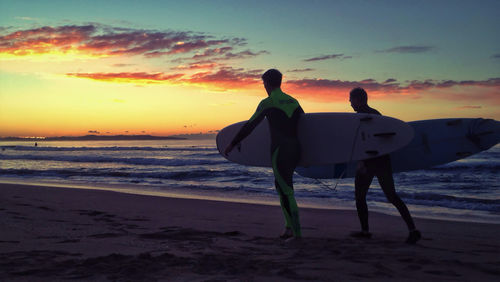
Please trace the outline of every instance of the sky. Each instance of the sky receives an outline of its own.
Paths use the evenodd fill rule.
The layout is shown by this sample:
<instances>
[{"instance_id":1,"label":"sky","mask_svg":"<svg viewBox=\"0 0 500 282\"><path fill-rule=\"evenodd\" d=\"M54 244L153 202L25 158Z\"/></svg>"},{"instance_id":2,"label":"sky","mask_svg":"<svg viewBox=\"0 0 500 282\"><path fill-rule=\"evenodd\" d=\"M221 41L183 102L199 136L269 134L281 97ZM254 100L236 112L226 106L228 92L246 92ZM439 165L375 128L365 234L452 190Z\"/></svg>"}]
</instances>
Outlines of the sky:
<instances>
[{"instance_id":1,"label":"sky","mask_svg":"<svg viewBox=\"0 0 500 282\"><path fill-rule=\"evenodd\" d=\"M260 101L267 96L260 77L265 70L275 68L283 72L282 90L298 99L305 112L353 112L348 100L349 92L353 87L362 87L368 92L369 104L385 115L408 121L442 118L492 118L500 121L500 16L500 1L223 1L56 1L14 1L0 0L0 136L61 136L135 134L165 135L199 133L213 133L232 123L249 119Z\"/></svg>"}]
</instances>

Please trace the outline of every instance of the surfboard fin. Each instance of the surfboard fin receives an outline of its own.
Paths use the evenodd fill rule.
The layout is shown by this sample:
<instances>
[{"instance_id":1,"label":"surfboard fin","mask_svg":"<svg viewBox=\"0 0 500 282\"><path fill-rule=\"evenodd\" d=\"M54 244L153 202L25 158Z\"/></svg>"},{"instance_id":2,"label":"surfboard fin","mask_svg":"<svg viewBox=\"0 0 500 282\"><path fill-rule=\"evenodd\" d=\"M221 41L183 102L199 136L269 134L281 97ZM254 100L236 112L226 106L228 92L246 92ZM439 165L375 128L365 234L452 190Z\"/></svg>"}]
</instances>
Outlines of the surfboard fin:
<instances>
[{"instance_id":1,"label":"surfboard fin","mask_svg":"<svg viewBox=\"0 0 500 282\"><path fill-rule=\"evenodd\" d=\"M457 125L462 123L462 119L459 119L455 120L449 121L445 124L448 126L452 126Z\"/></svg>"},{"instance_id":2,"label":"surfboard fin","mask_svg":"<svg viewBox=\"0 0 500 282\"><path fill-rule=\"evenodd\" d=\"M472 155L472 153L470 152L457 152L456 155L458 157L462 157L460 158L466 157Z\"/></svg>"},{"instance_id":3,"label":"surfboard fin","mask_svg":"<svg viewBox=\"0 0 500 282\"><path fill-rule=\"evenodd\" d=\"M377 155L380 153L378 151L374 150L369 150L364 152L367 154L370 155Z\"/></svg>"},{"instance_id":4,"label":"surfboard fin","mask_svg":"<svg viewBox=\"0 0 500 282\"><path fill-rule=\"evenodd\" d=\"M492 134L495 132L491 131L486 131L484 132L477 133L474 135L478 136L482 136L490 134Z\"/></svg>"},{"instance_id":5,"label":"surfboard fin","mask_svg":"<svg viewBox=\"0 0 500 282\"><path fill-rule=\"evenodd\" d=\"M376 137L391 137L397 134L394 132L385 132L383 133L377 133L373 135Z\"/></svg>"}]
</instances>

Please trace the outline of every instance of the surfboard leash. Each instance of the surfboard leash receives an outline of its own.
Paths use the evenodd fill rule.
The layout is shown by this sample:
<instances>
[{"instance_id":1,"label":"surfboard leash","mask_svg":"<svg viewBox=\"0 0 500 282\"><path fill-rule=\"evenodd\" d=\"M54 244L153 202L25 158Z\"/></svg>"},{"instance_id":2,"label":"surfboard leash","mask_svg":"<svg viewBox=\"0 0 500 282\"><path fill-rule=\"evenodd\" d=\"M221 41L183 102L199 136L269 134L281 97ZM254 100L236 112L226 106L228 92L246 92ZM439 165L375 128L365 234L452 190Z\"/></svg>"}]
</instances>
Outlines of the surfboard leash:
<instances>
[{"instance_id":1,"label":"surfboard leash","mask_svg":"<svg viewBox=\"0 0 500 282\"><path fill-rule=\"evenodd\" d=\"M353 155L357 141L358 133L359 135L359 130L363 121L368 121L372 119L371 117L365 117L361 118L356 130L355 137L351 150L351 152L349 160L345 168L338 178L337 179L335 183L335 186L332 188L328 185L324 183L320 180L318 178L314 178L317 182L326 188L330 190L337 191L337 187L340 182L343 178L348 168L350 163L352 162L353 156ZM333 175L335 175L335 166L333 166Z\"/></svg>"}]
</instances>

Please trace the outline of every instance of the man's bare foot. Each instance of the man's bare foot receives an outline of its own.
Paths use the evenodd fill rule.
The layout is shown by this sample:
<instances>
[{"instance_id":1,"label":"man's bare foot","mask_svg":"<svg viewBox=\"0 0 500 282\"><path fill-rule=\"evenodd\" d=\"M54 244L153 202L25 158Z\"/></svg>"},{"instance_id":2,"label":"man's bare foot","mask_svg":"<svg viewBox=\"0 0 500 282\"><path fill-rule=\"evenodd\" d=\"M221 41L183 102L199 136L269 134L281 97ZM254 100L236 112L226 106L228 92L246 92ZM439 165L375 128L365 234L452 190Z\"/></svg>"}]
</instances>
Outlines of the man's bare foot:
<instances>
[{"instance_id":1,"label":"man's bare foot","mask_svg":"<svg viewBox=\"0 0 500 282\"><path fill-rule=\"evenodd\" d=\"M300 244L304 241L302 241L302 237L297 237L293 236L285 240L285 244L287 245L294 246L302 245Z\"/></svg>"},{"instance_id":2,"label":"man's bare foot","mask_svg":"<svg viewBox=\"0 0 500 282\"><path fill-rule=\"evenodd\" d=\"M281 239L287 239L291 237L293 237L293 231L289 228L285 228L285 229L281 235L280 236Z\"/></svg>"},{"instance_id":3,"label":"man's bare foot","mask_svg":"<svg viewBox=\"0 0 500 282\"><path fill-rule=\"evenodd\" d=\"M351 232L350 235L352 237L357 238L370 239L372 235L370 232L366 231L362 230L364 231L359 231Z\"/></svg>"}]
</instances>

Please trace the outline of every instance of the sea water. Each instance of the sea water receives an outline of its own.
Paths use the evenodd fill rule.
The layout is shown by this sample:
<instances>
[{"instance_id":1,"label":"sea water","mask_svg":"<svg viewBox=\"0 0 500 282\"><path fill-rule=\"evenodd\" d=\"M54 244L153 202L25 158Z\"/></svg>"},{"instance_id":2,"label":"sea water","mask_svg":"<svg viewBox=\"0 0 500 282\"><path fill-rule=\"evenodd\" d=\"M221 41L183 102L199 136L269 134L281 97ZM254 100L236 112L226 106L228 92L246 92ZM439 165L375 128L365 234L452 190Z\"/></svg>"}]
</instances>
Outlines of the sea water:
<instances>
[{"instance_id":1,"label":"sea water","mask_svg":"<svg viewBox=\"0 0 500 282\"><path fill-rule=\"evenodd\" d=\"M21 183L43 183L55 186L90 187L120 191L130 193L199 198L256 203L280 204L274 186L274 177L271 169L238 165L225 160L218 152L214 140L163 140L156 141L39 141L36 147L33 142L0 142L0 182ZM440 218L451 220L500 223L500 144L488 150L458 161L432 168L394 174L396 190L415 217ZM353 179L315 180L294 174L295 195L299 206L340 209L355 209ZM397 210L387 201L375 178L367 196L369 209L390 214L397 214Z\"/></svg>"}]
</instances>

